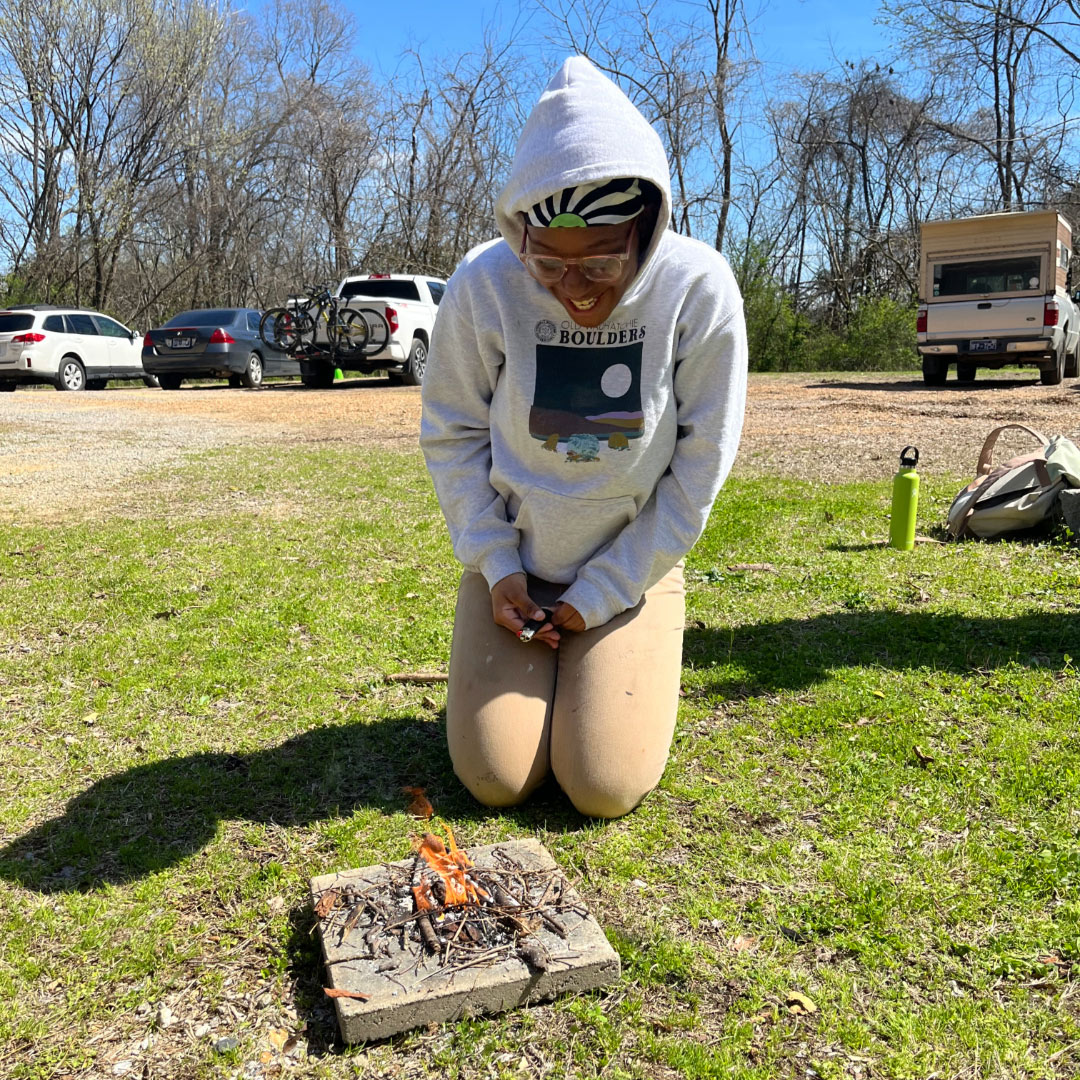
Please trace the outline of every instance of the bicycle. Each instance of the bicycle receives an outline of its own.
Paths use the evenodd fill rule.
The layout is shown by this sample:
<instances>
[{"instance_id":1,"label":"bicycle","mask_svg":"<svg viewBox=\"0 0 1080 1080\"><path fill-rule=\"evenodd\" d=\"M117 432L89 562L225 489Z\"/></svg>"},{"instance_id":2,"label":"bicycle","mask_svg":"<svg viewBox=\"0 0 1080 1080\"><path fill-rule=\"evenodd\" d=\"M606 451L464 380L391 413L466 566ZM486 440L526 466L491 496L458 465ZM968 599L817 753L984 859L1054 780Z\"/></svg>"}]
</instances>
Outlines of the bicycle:
<instances>
[{"instance_id":1,"label":"bicycle","mask_svg":"<svg viewBox=\"0 0 1080 1080\"><path fill-rule=\"evenodd\" d=\"M378 312L364 312L343 305L327 286L311 287L305 295L290 295L287 307L271 309L264 313L259 324L259 335L268 346L284 350L292 356L327 350L332 357L347 359L356 356L372 355L384 347L389 335L389 325L373 325L373 316L383 319ZM326 345L319 341L320 323L326 326Z\"/></svg>"}]
</instances>

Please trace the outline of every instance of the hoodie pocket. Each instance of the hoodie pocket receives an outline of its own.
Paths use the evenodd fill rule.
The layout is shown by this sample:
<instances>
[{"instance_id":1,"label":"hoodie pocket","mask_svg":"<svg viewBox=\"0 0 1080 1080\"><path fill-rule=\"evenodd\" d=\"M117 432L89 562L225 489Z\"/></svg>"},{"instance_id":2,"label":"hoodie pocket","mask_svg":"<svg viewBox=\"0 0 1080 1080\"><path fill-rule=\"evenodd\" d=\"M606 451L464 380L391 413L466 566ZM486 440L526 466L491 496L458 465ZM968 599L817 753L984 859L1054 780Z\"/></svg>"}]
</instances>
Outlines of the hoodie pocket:
<instances>
[{"instance_id":1,"label":"hoodie pocket","mask_svg":"<svg viewBox=\"0 0 1080 1080\"><path fill-rule=\"evenodd\" d=\"M580 567L636 517L637 507L633 496L593 499L573 497L554 493L540 487L533 487L521 502L514 525L519 531L519 552L525 569L539 578L558 583L572 583Z\"/></svg>"}]
</instances>

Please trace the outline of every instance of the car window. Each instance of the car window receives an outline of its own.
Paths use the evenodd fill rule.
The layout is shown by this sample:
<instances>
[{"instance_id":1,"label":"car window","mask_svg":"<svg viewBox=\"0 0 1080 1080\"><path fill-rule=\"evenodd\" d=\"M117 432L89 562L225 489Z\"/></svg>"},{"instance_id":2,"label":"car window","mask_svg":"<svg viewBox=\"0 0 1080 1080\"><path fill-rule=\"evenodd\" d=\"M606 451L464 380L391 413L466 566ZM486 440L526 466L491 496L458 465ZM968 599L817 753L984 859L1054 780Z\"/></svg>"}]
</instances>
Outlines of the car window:
<instances>
[{"instance_id":1,"label":"car window","mask_svg":"<svg viewBox=\"0 0 1080 1080\"><path fill-rule=\"evenodd\" d=\"M86 314L76 313L66 315L71 333L98 336L98 329L90 315Z\"/></svg>"},{"instance_id":2,"label":"car window","mask_svg":"<svg viewBox=\"0 0 1080 1080\"><path fill-rule=\"evenodd\" d=\"M260 320L261 317L259 312L253 311L249 311L247 314L247 327L249 331L258 332Z\"/></svg>"},{"instance_id":3,"label":"car window","mask_svg":"<svg viewBox=\"0 0 1080 1080\"><path fill-rule=\"evenodd\" d=\"M210 309L183 312L170 319L164 326L169 327L194 327L211 326L215 327L232 325L237 318L237 309Z\"/></svg>"},{"instance_id":4,"label":"car window","mask_svg":"<svg viewBox=\"0 0 1080 1080\"><path fill-rule=\"evenodd\" d=\"M58 314L47 316L44 321L42 327L45 331L62 333L65 332L64 316Z\"/></svg>"},{"instance_id":5,"label":"car window","mask_svg":"<svg viewBox=\"0 0 1080 1080\"><path fill-rule=\"evenodd\" d=\"M427 280L426 282L433 301L437 307L440 304L445 291L446 286L443 282L431 280Z\"/></svg>"},{"instance_id":6,"label":"car window","mask_svg":"<svg viewBox=\"0 0 1080 1080\"><path fill-rule=\"evenodd\" d=\"M130 334L127 329L117 322L107 317L100 315L94 317L102 335L113 337L130 339Z\"/></svg>"},{"instance_id":7,"label":"car window","mask_svg":"<svg viewBox=\"0 0 1080 1080\"><path fill-rule=\"evenodd\" d=\"M32 313L7 313L0 313L0 333L16 332L30 329L33 325L34 317Z\"/></svg>"},{"instance_id":8,"label":"car window","mask_svg":"<svg viewBox=\"0 0 1080 1080\"><path fill-rule=\"evenodd\" d=\"M407 301L411 300L416 301L420 299L417 285L412 281L377 279L361 279L363 280L346 281L342 286L340 294L342 298L361 297L374 297Z\"/></svg>"}]
</instances>

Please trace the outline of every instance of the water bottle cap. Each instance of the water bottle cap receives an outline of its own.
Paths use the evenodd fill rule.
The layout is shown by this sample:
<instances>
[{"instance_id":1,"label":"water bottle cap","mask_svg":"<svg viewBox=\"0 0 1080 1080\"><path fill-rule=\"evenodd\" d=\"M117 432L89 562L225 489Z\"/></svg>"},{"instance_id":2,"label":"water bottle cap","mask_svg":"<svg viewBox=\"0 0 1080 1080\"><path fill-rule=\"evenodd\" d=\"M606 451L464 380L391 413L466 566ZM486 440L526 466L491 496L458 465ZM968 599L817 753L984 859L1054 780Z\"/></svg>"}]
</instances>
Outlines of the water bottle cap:
<instances>
[{"instance_id":1,"label":"water bottle cap","mask_svg":"<svg viewBox=\"0 0 1080 1080\"><path fill-rule=\"evenodd\" d=\"M912 446L907 446L901 451L900 458L900 463L903 468L913 468L917 465L919 458L919 453L916 447Z\"/></svg>"}]
</instances>

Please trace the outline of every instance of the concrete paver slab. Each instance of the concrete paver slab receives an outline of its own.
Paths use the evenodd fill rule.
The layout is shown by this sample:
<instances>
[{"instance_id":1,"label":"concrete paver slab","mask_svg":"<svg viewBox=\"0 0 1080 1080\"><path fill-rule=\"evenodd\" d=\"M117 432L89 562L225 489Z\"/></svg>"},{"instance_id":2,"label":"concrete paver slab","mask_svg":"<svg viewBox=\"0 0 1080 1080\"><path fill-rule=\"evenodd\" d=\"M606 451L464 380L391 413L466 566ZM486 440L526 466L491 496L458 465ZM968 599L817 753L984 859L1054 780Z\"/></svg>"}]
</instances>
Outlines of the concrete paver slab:
<instances>
[{"instance_id":1,"label":"concrete paver slab","mask_svg":"<svg viewBox=\"0 0 1080 1080\"><path fill-rule=\"evenodd\" d=\"M567 992L592 990L619 979L619 958L573 888L567 882L561 894L557 918L567 935L564 939L537 919L534 931L523 939L530 959L524 959L509 936L498 950L475 950L475 963L466 951L454 954L445 966L440 956L427 952L410 931L410 925L389 931L374 931L370 914L346 930L343 910L332 911L318 921L330 988L368 995L368 1000L334 998L342 1037L348 1044L380 1039L433 1022L452 1021L468 1015L491 1014ZM329 890L373 891L404 919L413 911L412 894L402 884L408 881L413 859L313 878L310 885L314 904ZM550 853L536 840L526 839L471 849L467 853L477 867L497 869L505 865L498 856L508 856L529 873L548 872L563 877Z\"/></svg>"}]
</instances>

